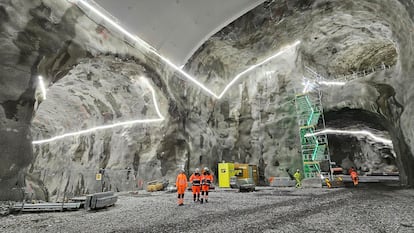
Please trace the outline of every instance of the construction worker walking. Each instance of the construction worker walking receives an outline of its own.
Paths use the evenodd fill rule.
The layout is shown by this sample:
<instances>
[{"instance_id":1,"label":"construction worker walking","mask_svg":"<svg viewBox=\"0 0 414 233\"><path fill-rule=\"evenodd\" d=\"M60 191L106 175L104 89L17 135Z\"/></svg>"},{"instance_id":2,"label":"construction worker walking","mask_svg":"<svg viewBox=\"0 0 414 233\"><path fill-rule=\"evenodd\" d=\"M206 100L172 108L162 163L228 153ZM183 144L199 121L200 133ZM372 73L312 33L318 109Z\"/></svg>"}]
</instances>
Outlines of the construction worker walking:
<instances>
[{"instance_id":1,"label":"construction worker walking","mask_svg":"<svg viewBox=\"0 0 414 233\"><path fill-rule=\"evenodd\" d=\"M185 173L184 169L181 169L176 179L176 184L178 196L178 205L180 206L184 205L184 194L188 184L187 183L187 177L185 174Z\"/></svg>"},{"instance_id":2,"label":"construction worker walking","mask_svg":"<svg viewBox=\"0 0 414 233\"><path fill-rule=\"evenodd\" d=\"M196 168L195 171L190 177L189 181L191 182L192 186L193 201L196 202L196 201L200 201L201 182L201 176L200 172L198 168Z\"/></svg>"},{"instance_id":3,"label":"construction worker walking","mask_svg":"<svg viewBox=\"0 0 414 233\"><path fill-rule=\"evenodd\" d=\"M353 182L354 186L357 186L359 182L358 175L358 174L354 167L352 167L349 169L349 173Z\"/></svg>"},{"instance_id":4,"label":"construction worker walking","mask_svg":"<svg viewBox=\"0 0 414 233\"><path fill-rule=\"evenodd\" d=\"M203 175L201 177L201 193L202 199L201 197L200 203L203 204L203 201L204 199L207 204L208 202L208 193L211 185L213 181L213 177L210 173L209 169L206 167L205 166Z\"/></svg>"},{"instance_id":5,"label":"construction worker walking","mask_svg":"<svg viewBox=\"0 0 414 233\"><path fill-rule=\"evenodd\" d=\"M301 186L301 181L302 179L301 174L299 169L297 169L294 175L294 176L296 183L296 188L300 188Z\"/></svg>"}]
</instances>

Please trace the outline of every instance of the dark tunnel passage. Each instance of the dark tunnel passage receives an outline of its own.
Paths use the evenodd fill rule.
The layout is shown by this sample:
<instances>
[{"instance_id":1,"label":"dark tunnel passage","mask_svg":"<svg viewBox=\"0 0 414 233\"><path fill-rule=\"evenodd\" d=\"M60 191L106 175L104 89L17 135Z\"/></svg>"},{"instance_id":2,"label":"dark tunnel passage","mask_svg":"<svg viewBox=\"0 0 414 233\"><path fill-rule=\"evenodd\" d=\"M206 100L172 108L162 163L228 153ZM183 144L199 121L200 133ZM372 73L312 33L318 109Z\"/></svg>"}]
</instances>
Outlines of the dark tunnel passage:
<instances>
[{"instance_id":1,"label":"dark tunnel passage","mask_svg":"<svg viewBox=\"0 0 414 233\"><path fill-rule=\"evenodd\" d=\"M399 173L405 175L405 167L400 164L401 159L399 156L403 157L407 155L400 155L393 145L381 142L365 135L339 134L328 135L331 160L344 169L345 173L351 167L356 167L361 175L395 175ZM376 136L393 142L399 139L393 138L392 128L388 121L377 114L365 110L345 108L338 111L329 111L325 113L326 127L331 129L355 131L366 131L370 132Z\"/></svg>"},{"instance_id":2,"label":"dark tunnel passage","mask_svg":"<svg viewBox=\"0 0 414 233\"><path fill-rule=\"evenodd\" d=\"M330 153L331 157L331 161L343 168L345 173L351 167L355 167L358 171L360 175L394 175L398 174L398 169L396 164L394 148L386 147L382 147L374 143L370 143L364 140L360 140L354 136L340 135L328 135Z\"/></svg>"}]
</instances>

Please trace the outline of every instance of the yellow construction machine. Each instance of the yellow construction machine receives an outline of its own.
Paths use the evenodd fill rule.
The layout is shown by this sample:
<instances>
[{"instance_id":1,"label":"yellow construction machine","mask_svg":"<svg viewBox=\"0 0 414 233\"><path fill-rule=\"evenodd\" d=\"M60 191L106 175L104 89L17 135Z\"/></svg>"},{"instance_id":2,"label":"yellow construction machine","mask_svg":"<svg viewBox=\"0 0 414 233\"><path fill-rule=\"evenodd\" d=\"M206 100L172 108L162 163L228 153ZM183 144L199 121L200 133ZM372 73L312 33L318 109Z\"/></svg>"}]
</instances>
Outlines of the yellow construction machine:
<instances>
[{"instance_id":1,"label":"yellow construction machine","mask_svg":"<svg viewBox=\"0 0 414 233\"><path fill-rule=\"evenodd\" d=\"M247 164L231 163L227 163L223 162L218 164L218 169L219 175L218 179L219 183L219 187L224 188L239 188L240 191L254 191L255 187L258 183L258 172L257 165Z\"/></svg>"}]
</instances>

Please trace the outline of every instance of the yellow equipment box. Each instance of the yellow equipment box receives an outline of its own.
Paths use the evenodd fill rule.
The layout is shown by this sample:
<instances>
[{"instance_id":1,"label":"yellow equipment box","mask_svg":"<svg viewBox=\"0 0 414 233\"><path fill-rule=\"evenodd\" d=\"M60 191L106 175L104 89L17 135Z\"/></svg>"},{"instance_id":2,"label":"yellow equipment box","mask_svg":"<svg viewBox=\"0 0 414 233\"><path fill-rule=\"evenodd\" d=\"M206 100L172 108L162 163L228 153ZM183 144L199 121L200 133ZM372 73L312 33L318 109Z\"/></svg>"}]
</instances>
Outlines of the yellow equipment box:
<instances>
[{"instance_id":1,"label":"yellow equipment box","mask_svg":"<svg viewBox=\"0 0 414 233\"><path fill-rule=\"evenodd\" d=\"M235 175L234 168L234 163L220 163L218 164L219 178L219 187L224 188L229 188L230 186L230 177L234 176Z\"/></svg>"}]
</instances>

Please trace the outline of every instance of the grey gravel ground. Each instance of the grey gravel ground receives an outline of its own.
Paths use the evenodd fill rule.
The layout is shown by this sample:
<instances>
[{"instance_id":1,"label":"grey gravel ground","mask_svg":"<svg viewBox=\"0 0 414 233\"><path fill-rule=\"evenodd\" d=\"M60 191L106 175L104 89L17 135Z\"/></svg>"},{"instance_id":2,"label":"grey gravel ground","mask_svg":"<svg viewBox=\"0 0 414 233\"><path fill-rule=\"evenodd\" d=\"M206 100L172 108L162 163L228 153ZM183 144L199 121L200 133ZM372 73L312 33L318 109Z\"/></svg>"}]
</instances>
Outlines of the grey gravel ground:
<instances>
[{"instance_id":1,"label":"grey gravel ground","mask_svg":"<svg viewBox=\"0 0 414 233\"><path fill-rule=\"evenodd\" d=\"M121 192L117 205L104 210L89 212L84 211L13 215L0 218L0 232L149 232L297 232L414 232L414 189L401 189L379 185L370 185L357 188L325 189L309 189L277 188L265 187L256 192L248 193L242 193L226 190L218 190L211 193L210 202L206 204L192 203L190 199L191 193L187 191L184 206L176 206L176 194L160 192L151 194L143 192L136 195Z\"/></svg>"}]
</instances>

